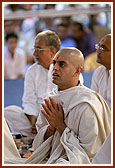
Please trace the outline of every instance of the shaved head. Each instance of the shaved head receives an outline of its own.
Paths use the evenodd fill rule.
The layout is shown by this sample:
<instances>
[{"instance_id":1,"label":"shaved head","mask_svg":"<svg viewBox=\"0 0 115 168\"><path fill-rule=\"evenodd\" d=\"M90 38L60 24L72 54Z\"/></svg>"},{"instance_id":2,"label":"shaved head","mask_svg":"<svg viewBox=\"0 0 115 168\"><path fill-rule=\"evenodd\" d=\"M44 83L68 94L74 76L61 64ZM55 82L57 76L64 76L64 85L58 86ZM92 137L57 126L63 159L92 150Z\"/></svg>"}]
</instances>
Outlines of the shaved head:
<instances>
[{"instance_id":1,"label":"shaved head","mask_svg":"<svg viewBox=\"0 0 115 168\"><path fill-rule=\"evenodd\" d=\"M57 52L57 55L56 53L55 58L59 59L58 58L58 55L65 55L66 59L70 61L68 62L70 62L76 67L82 67L83 69L84 61L84 57L81 51L73 47L68 47L70 48L64 48Z\"/></svg>"}]
</instances>

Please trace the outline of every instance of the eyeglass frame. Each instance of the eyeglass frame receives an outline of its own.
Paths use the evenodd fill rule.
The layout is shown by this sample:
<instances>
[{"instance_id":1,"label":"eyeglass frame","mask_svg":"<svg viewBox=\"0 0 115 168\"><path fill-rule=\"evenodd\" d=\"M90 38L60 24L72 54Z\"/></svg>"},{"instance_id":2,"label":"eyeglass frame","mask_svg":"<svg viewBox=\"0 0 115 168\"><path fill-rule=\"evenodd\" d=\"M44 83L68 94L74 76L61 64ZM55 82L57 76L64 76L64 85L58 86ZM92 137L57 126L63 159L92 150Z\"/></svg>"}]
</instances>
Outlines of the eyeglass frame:
<instances>
[{"instance_id":1,"label":"eyeglass frame","mask_svg":"<svg viewBox=\"0 0 115 168\"><path fill-rule=\"evenodd\" d=\"M44 49L37 47L33 47L32 49L33 53L34 51L38 53L41 51L45 50L49 50L46 48L42 48Z\"/></svg>"},{"instance_id":2,"label":"eyeglass frame","mask_svg":"<svg viewBox=\"0 0 115 168\"><path fill-rule=\"evenodd\" d=\"M95 44L95 48L96 50L99 49L102 51L104 51L106 49L104 48L98 44Z\"/></svg>"}]
</instances>

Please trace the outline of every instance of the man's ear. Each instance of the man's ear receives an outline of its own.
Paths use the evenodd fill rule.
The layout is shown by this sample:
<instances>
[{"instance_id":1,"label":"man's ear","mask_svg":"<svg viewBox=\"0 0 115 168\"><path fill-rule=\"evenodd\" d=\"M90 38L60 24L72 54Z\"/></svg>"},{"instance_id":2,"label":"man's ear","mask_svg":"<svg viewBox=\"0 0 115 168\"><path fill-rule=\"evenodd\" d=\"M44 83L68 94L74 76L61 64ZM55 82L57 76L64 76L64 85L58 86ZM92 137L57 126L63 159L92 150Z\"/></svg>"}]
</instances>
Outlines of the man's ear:
<instances>
[{"instance_id":1,"label":"man's ear","mask_svg":"<svg viewBox=\"0 0 115 168\"><path fill-rule=\"evenodd\" d=\"M82 71L83 68L81 67L77 67L76 70L75 75L79 75Z\"/></svg>"}]
</instances>

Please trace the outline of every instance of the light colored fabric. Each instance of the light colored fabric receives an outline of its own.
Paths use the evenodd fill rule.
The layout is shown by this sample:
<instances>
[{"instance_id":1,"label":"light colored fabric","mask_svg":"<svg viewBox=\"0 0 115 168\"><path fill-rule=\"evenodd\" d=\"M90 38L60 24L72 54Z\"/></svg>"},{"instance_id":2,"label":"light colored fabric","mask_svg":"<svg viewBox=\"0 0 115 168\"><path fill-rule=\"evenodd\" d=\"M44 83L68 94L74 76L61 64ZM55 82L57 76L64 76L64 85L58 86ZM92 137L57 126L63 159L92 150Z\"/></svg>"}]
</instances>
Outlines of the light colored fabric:
<instances>
[{"instance_id":1,"label":"light colored fabric","mask_svg":"<svg viewBox=\"0 0 115 168\"><path fill-rule=\"evenodd\" d=\"M15 144L11 134L7 125L4 119L4 159L12 158L15 157L20 158L20 155Z\"/></svg>"},{"instance_id":2,"label":"light colored fabric","mask_svg":"<svg viewBox=\"0 0 115 168\"><path fill-rule=\"evenodd\" d=\"M14 55L14 59L11 58L11 55L6 45L4 48L4 77L7 79L17 79L18 77L18 75L22 74L24 75L25 68L26 62L26 57L24 51L18 48L15 49Z\"/></svg>"},{"instance_id":3,"label":"light colored fabric","mask_svg":"<svg viewBox=\"0 0 115 168\"><path fill-rule=\"evenodd\" d=\"M8 106L4 108L4 115L7 122L9 126L12 133L15 134L20 134L33 138L35 137L35 134L31 133L31 128L32 126L26 115L24 113L22 109L20 109L22 108L14 105L10 105L12 106Z\"/></svg>"},{"instance_id":4,"label":"light colored fabric","mask_svg":"<svg viewBox=\"0 0 115 168\"><path fill-rule=\"evenodd\" d=\"M60 138L59 132L56 131L54 135L49 138L44 142L44 135L47 129L48 124L41 112L38 118L37 123L38 132L34 140L34 146L35 152L31 155L29 159L24 160L14 159L9 160L5 160L5 163L9 163L40 164L38 163L47 164L85 164L90 163L102 144L104 142L110 131L110 121L111 117L110 110L108 106L102 97L97 93L83 86L78 86L62 91L57 91L55 88L50 94L54 99L56 101L60 102L63 108L64 112L64 120L67 126Z\"/></svg>"},{"instance_id":5,"label":"light colored fabric","mask_svg":"<svg viewBox=\"0 0 115 168\"><path fill-rule=\"evenodd\" d=\"M48 80L49 72L49 71L36 63L29 68L26 74L24 84L23 104L24 109L21 109L20 107L12 105L10 106L5 107L4 111L4 115L7 122L13 134L20 134L20 133L26 136L33 137L35 137L35 134L32 134L31 131L31 124L27 117L26 117L25 113L29 115L33 115L38 116L39 112L40 112L41 104L43 101L43 100L47 95L48 91L51 91L54 85L53 83Z\"/></svg>"},{"instance_id":6,"label":"light colored fabric","mask_svg":"<svg viewBox=\"0 0 115 168\"><path fill-rule=\"evenodd\" d=\"M111 164L111 131L101 147L100 148L93 160L92 159L92 164Z\"/></svg>"},{"instance_id":7,"label":"light colored fabric","mask_svg":"<svg viewBox=\"0 0 115 168\"><path fill-rule=\"evenodd\" d=\"M108 71L104 66L101 66L97 68L94 72L92 78L91 89L92 89L100 94L105 100L111 109L111 70Z\"/></svg>"},{"instance_id":8,"label":"light colored fabric","mask_svg":"<svg viewBox=\"0 0 115 168\"><path fill-rule=\"evenodd\" d=\"M48 96L48 92L50 92L53 88L53 87L57 88L57 86L52 83L52 77L51 79L52 69L52 64L50 67L49 71L36 63L29 68L25 77L24 87L23 104L24 109L22 110L20 107L12 105L10 106L5 107L4 112L5 118L13 134L21 134L34 138L36 134L32 134L31 131L31 124L28 119L24 113L28 114L29 115L33 115L38 116L39 113L41 108L41 103L42 103L44 98ZM80 79L81 83L83 83L83 77L81 74Z\"/></svg>"}]
</instances>

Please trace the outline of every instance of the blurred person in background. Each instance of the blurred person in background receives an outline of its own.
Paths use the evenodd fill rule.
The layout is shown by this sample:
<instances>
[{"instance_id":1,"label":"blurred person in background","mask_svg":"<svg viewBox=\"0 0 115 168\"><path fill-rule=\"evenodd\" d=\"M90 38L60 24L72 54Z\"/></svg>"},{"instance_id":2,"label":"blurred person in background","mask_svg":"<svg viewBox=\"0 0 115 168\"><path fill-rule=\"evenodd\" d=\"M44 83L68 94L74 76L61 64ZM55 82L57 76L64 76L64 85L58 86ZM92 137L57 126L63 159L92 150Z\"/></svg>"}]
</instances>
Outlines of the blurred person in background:
<instances>
[{"instance_id":1,"label":"blurred person in background","mask_svg":"<svg viewBox=\"0 0 115 168\"><path fill-rule=\"evenodd\" d=\"M61 48L68 47L77 47L77 45L74 39L73 38L68 36L69 34L69 26L66 24L61 23L57 25L56 28L56 32L58 35L61 41Z\"/></svg>"},{"instance_id":2,"label":"blurred person in background","mask_svg":"<svg viewBox=\"0 0 115 168\"><path fill-rule=\"evenodd\" d=\"M24 78L24 74L26 63L26 59L24 51L21 49L17 48L18 41L18 37L17 34L13 33L9 33L11 34L7 34L5 38L6 40L6 44L4 48L4 77L5 81L7 79L13 79Z\"/></svg>"},{"instance_id":3,"label":"blurred person in background","mask_svg":"<svg viewBox=\"0 0 115 168\"><path fill-rule=\"evenodd\" d=\"M21 29L22 20L5 20L4 25L4 36L6 36L6 34L13 33L19 34L18 35L18 40L17 47L21 49L25 52L26 58L26 64L31 64L35 61L34 60L32 53L32 48L31 50L34 41L35 35L34 33L23 33ZM5 42L6 44L6 39Z\"/></svg>"},{"instance_id":4,"label":"blurred person in background","mask_svg":"<svg viewBox=\"0 0 115 168\"><path fill-rule=\"evenodd\" d=\"M77 22L73 22L72 25L71 30L72 28L72 36L75 40L77 44L77 48L81 51L82 51L82 52L84 56L84 58L91 53L96 51L95 46L96 42L97 43L95 35L91 32L90 31L86 31L84 27L81 23Z\"/></svg>"}]
</instances>

